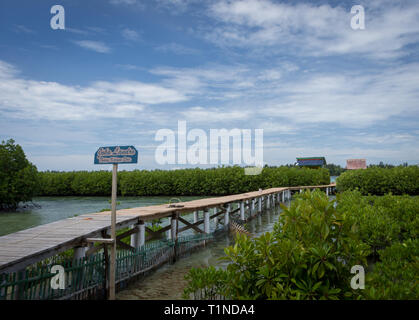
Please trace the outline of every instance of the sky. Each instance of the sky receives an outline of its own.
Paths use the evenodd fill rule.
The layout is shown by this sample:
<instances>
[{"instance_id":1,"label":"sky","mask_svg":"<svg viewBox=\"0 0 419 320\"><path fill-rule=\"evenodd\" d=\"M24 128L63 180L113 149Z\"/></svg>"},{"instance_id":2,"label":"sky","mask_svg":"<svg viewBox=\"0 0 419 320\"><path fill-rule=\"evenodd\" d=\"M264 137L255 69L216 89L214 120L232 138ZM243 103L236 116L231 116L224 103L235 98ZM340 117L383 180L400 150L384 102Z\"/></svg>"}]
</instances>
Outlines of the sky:
<instances>
[{"instance_id":1,"label":"sky","mask_svg":"<svg viewBox=\"0 0 419 320\"><path fill-rule=\"evenodd\" d=\"M177 131L178 121L187 121L187 130L200 129L209 134L211 129L263 129L263 160L268 165L294 163L296 157L325 156L328 163L346 165L346 159L366 158L368 163L419 164L419 2L391 0L345 1L203 0L37 0L1 0L0 5L0 140L13 139L22 146L29 160L41 170L89 170L110 169L105 165L93 165L94 152L101 146L133 145L139 150L139 164L123 166L125 170L193 167L198 165L185 164L163 165L156 162L155 152L161 142L156 140L157 131L163 129ZM51 28L51 6L59 4L65 9L65 30ZM365 9L365 28L353 30L351 7L359 4Z\"/></svg>"}]
</instances>

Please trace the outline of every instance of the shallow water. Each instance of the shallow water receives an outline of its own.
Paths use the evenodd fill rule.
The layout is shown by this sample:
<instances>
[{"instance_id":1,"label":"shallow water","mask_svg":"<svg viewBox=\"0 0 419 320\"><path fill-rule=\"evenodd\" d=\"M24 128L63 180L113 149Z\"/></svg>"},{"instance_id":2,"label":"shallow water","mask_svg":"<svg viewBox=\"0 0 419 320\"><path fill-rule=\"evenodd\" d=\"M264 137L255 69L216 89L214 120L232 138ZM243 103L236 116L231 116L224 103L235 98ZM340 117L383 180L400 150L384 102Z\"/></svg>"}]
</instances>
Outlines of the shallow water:
<instances>
[{"instance_id":1,"label":"shallow water","mask_svg":"<svg viewBox=\"0 0 419 320\"><path fill-rule=\"evenodd\" d=\"M181 299L183 290L187 283L184 277L192 267L205 267L212 266L225 267L228 262L219 260L220 257L224 256L224 248L235 243L233 237L225 233L218 236L214 241L198 251L182 258L173 264L166 264L155 271L151 274L132 284L125 289L116 294L117 299L122 300L150 300ZM265 212L246 224L246 229L256 236L272 230L275 223L278 220L281 209L278 205L273 209Z\"/></svg>"}]
</instances>

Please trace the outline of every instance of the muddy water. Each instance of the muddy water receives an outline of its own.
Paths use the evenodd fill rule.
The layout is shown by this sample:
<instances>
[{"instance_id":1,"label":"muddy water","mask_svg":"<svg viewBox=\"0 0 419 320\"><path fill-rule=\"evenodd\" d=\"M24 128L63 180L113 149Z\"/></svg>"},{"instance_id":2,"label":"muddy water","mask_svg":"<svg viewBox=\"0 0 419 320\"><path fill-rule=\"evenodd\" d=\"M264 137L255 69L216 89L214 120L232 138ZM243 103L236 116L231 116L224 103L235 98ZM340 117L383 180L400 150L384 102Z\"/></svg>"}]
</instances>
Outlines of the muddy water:
<instances>
[{"instance_id":1,"label":"muddy water","mask_svg":"<svg viewBox=\"0 0 419 320\"><path fill-rule=\"evenodd\" d=\"M230 245L234 244L234 238L227 234L221 234L211 243L202 249L182 258L173 264L167 264L161 267L149 275L131 285L117 294L117 299L122 300L149 300L182 299L183 290L187 283L184 277L192 267L203 267L214 266L225 267L227 262L218 260L224 255L224 248ZM276 208L265 212L261 215L246 224L246 229L256 236L272 230L274 224L278 219L281 210L278 205Z\"/></svg>"}]
</instances>

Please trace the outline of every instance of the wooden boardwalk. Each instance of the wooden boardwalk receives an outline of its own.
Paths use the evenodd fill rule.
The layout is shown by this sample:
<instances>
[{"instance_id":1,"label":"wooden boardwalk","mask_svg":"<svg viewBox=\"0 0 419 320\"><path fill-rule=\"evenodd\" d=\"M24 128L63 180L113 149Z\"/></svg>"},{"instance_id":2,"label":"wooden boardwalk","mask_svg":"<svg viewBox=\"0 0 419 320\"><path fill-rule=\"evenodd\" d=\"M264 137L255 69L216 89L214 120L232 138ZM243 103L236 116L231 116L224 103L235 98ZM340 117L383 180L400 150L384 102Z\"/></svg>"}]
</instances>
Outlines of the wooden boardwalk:
<instances>
[{"instance_id":1,"label":"wooden boardwalk","mask_svg":"<svg viewBox=\"0 0 419 320\"><path fill-rule=\"evenodd\" d=\"M16 271L34 263L69 249L84 245L87 238L103 237L104 233L108 232L110 228L110 211L105 212L85 214L24 230L0 237L0 273ZM155 219L199 211L245 201L282 193L291 190L325 188L334 188L335 184L328 185L276 188L234 195L202 199L185 202L176 203L176 207L170 207L168 204L117 210L117 230ZM190 227L197 229L197 225L204 222L202 221ZM169 225L165 230L171 229Z\"/></svg>"}]
</instances>

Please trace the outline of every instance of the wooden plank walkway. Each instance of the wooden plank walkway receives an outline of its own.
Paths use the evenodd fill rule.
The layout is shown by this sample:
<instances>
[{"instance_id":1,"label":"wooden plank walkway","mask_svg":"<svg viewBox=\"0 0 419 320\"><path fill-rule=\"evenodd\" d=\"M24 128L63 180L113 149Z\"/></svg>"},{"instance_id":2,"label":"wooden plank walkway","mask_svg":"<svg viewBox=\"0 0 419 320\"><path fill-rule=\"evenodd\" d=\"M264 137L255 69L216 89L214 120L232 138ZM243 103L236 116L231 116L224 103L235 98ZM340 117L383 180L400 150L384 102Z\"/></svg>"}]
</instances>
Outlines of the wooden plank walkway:
<instances>
[{"instance_id":1,"label":"wooden plank walkway","mask_svg":"<svg viewBox=\"0 0 419 320\"><path fill-rule=\"evenodd\" d=\"M31 264L82 244L86 238L101 237L101 233L110 229L110 211L86 214L42 225L0 237L0 272L16 271ZM221 206L225 204L238 202L252 199L289 190L309 189L335 187L334 183L329 185L275 188L240 194L175 203L184 207L169 207L168 204L117 210L117 219L116 224L118 230L143 221L147 221L170 216L176 212L180 214Z\"/></svg>"}]
</instances>

